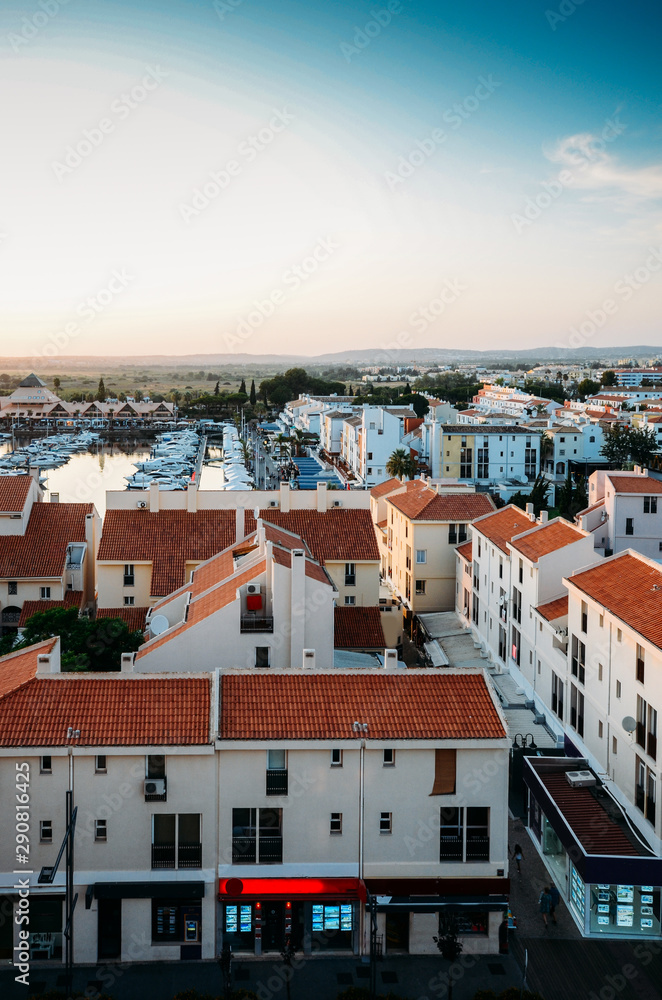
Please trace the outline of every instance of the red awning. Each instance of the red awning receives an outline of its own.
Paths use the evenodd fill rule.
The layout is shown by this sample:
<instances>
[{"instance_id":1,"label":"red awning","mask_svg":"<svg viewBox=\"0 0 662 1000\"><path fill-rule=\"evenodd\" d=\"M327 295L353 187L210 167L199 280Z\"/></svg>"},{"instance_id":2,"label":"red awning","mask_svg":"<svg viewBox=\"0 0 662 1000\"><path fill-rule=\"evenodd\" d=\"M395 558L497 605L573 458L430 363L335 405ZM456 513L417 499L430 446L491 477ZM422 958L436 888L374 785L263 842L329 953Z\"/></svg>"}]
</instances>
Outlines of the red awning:
<instances>
[{"instance_id":1,"label":"red awning","mask_svg":"<svg viewBox=\"0 0 662 1000\"><path fill-rule=\"evenodd\" d=\"M365 886L361 879L347 878L252 878L246 879L231 878L219 880L219 896L223 899L267 899L271 898L321 900L359 899L365 902L366 898Z\"/></svg>"}]
</instances>

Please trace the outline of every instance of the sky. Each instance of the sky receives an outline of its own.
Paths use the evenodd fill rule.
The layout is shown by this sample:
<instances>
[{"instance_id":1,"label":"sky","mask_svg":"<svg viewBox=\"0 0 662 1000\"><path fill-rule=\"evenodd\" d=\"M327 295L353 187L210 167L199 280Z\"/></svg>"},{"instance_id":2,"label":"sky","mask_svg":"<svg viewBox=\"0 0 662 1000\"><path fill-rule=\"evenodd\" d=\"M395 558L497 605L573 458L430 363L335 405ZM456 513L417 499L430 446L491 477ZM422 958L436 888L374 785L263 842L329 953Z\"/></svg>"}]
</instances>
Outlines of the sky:
<instances>
[{"instance_id":1,"label":"sky","mask_svg":"<svg viewBox=\"0 0 662 1000\"><path fill-rule=\"evenodd\" d=\"M7 0L0 11L0 128L3 139L0 196L0 354L45 357L206 353L319 354L354 349L591 347L662 343L659 306L662 280L662 87L659 71L660 8L654 2L599 0L469 0L465 3L417 0L205 0L124 2L120 0Z\"/></svg>"}]
</instances>

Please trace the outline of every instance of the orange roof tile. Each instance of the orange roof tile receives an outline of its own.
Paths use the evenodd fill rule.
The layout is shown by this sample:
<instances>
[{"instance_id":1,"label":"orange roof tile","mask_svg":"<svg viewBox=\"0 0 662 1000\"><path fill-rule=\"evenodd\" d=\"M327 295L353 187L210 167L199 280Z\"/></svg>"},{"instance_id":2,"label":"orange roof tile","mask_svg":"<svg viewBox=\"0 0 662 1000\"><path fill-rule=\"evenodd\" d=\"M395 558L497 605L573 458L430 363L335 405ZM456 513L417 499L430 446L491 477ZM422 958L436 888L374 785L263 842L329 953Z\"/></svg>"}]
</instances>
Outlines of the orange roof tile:
<instances>
[{"instance_id":1,"label":"orange roof tile","mask_svg":"<svg viewBox=\"0 0 662 1000\"><path fill-rule=\"evenodd\" d=\"M621 827L609 814L589 788L571 788L563 771L550 773L538 772L538 776L569 825L587 854L610 856L635 856L641 853L628 838Z\"/></svg>"},{"instance_id":2,"label":"orange roof tile","mask_svg":"<svg viewBox=\"0 0 662 1000\"><path fill-rule=\"evenodd\" d=\"M515 505L509 505L485 517L477 520L474 524L474 529L482 534L503 551L508 552L507 544L515 536L533 525L527 514Z\"/></svg>"},{"instance_id":3,"label":"orange roof tile","mask_svg":"<svg viewBox=\"0 0 662 1000\"><path fill-rule=\"evenodd\" d=\"M64 572L68 542L85 542L85 516L93 511L93 505L88 503L48 503L38 502L33 505L24 535L0 535L0 578L8 579L29 578L59 578Z\"/></svg>"},{"instance_id":4,"label":"orange roof tile","mask_svg":"<svg viewBox=\"0 0 662 1000\"><path fill-rule=\"evenodd\" d=\"M181 510L162 510L154 513L147 510L108 510L105 516L98 559L134 563L152 561L151 596L164 596L179 588L185 581L186 561L204 561L225 549L235 541L235 510L207 510L192 512Z\"/></svg>"},{"instance_id":5,"label":"orange roof tile","mask_svg":"<svg viewBox=\"0 0 662 1000\"><path fill-rule=\"evenodd\" d=\"M116 608L110 608L98 609L96 615L96 619L119 619L125 622L131 631L144 631L148 609L147 607L123 606Z\"/></svg>"},{"instance_id":6,"label":"orange roof tile","mask_svg":"<svg viewBox=\"0 0 662 1000\"><path fill-rule=\"evenodd\" d=\"M258 676L248 673L226 674L221 677L220 735L222 739L348 739L353 737L352 724L356 720L368 723L367 739L401 738L406 739L499 739L507 735L482 673L444 671L439 673L428 671L424 673L387 674L382 672L344 673L263 673Z\"/></svg>"},{"instance_id":7,"label":"orange roof tile","mask_svg":"<svg viewBox=\"0 0 662 1000\"><path fill-rule=\"evenodd\" d=\"M265 523L269 522L298 536L304 540L313 557L322 564L328 561L379 561L379 554L373 524L369 510L342 508L319 512L315 510L295 510L286 513L276 509L267 508L260 511L260 516ZM247 535L255 530L255 520L252 510L245 512L245 528Z\"/></svg>"},{"instance_id":8,"label":"orange roof tile","mask_svg":"<svg viewBox=\"0 0 662 1000\"><path fill-rule=\"evenodd\" d=\"M57 638L52 638L15 652L8 654L0 658L0 700L11 692L34 678L37 672L39 655L50 654L57 642Z\"/></svg>"},{"instance_id":9,"label":"orange roof tile","mask_svg":"<svg viewBox=\"0 0 662 1000\"><path fill-rule=\"evenodd\" d=\"M20 618L18 624L18 628L23 628L28 620L35 614L53 610L57 608L65 608L76 607L80 609L83 601L84 594L80 591L66 591L64 600L37 600L25 601L22 607Z\"/></svg>"},{"instance_id":10,"label":"orange roof tile","mask_svg":"<svg viewBox=\"0 0 662 1000\"><path fill-rule=\"evenodd\" d=\"M161 676L157 678L115 676L102 678L79 674L65 674L29 679L3 697L0 703L0 746L19 747L65 746L68 726L74 725L81 733L77 746L165 746L206 744L210 742L210 683L209 678ZM8 658L1 658L0 666L1 677ZM40 647L29 647L33 651Z\"/></svg>"},{"instance_id":11,"label":"orange roof tile","mask_svg":"<svg viewBox=\"0 0 662 1000\"><path fill-rule=\"evenodd\" d=\"M553 621L557 619L568 615L568 597L567 594L564 596L543 604L539 605L536 609L540 615L548 621Z\"/></svg>"},{"instance_id":12,"label":"orange roof tile","mask_svg":"<svg viewBox=\"0 0 662 1000\"><path fill-rule=\"evenodd\" d=\"M556 519L550 522L540 525L525 535L513 538L510 545L532 562L537 562L539 558L580 540L585 536L576 528L562 519Z\"/></svg>"},{"instance_id":13,"label":"orange roof tile","mask_svg":"<svg viewBox=\"0 0 662 1000\"><path fill-rule=\"evenodd\" d=\"M411 520L457 522L471 521L495 510L493 500L486 494L471 493L463 494L449 493L440 495L434 490L428 488L408 494L397 494L386 501Z\"/></svg>"},{"instance_id":14,"label":"orange roof tile","mask_svg":"<svg viewBox=\"0 0 662 1000\"><path fill-rule=\"evenodd\" d=\"M334 647L345 649L384 649L386 645L379 606L337 606L334 610Z\"/></svg>"},{"instance_id":15,"label":"orange roof tile","mask_svg":"<svg viewBox=\"0 0 662 1000\"><path fill-rule=\"evenodd\" d=\"M466 560L470 562L472 561L473 542L470 541L456 547L456 553Z\"/></svg>"},{"instance_id":16,"label":"orange roof tile","mask_svg":"<svg viewBox=\"0 0 662 1000\"><path fill-rule=\"evenodd\" d=\"M626 552L603 561L593 568L571 575L569 582L601 605L638 633L658 647L662 649L662 568L652 565L636 554Z\"/></svg>"},{"instance_id":17,"label":"orange roof tile","mask_svg":"<svg viewBox=\"0 0 662 1000\"><path fill-rule=\"evenodd\" d=\"M15 513L22 512L30 490L31 485L33 481L31 475L19 474L18 475L6 476L0 477L0 511L4 513Z\"/></svg>"},{"instance_id":18,"label":"orange roof tile","mask_svg":"<svg viewBox=\"0 0 662 1000\"><path fill-rule=\"evenodd\" d=\"M607 477L611 483L616 493L629 494L662 494L662 482L649 476L616 474L609 473Z\"/></svg>"},{"instance_id":19,"label":"orange roof tile","mask_svg":"<svg viewBox=\"0 0 662 1000\"><path fill-rule=\"evenodd\" d=\"M378 499L389 494L398 489L413 490L421 489L426 487L426 483L419 478L411 480L403 481L395 477L393 477L377 485L370 490L371 497Z\"/></svg>"}]
</instances>

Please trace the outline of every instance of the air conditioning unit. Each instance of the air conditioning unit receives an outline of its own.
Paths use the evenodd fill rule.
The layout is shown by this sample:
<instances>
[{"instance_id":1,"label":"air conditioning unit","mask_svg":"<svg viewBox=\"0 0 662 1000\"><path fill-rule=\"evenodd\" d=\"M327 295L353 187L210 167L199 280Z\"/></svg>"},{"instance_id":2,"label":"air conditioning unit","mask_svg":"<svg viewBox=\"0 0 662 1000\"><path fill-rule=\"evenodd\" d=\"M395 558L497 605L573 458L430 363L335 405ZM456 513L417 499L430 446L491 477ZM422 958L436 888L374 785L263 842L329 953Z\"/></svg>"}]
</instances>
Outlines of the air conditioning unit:
<instances>
[{"instance_id":1,"label":"air conditioning unit","mask_svg":"<svg viewBox=\"0 0 662 1000\"><path fill-rule=\"evenodd\" d=\"M555 630L556 636L560 639L568 639L568 628L566 627Z\"/></svg>"},{"instance_id":2,"label":"air conditioning unit","mask_svg":"<svg viewBox=\"0 0 662 1000\"><path fill-rule=\"evenodd\" d=\"M246 590L247 595L258 595L261 593L261 589L259 585L255 584L248 584Z\"/></svg>"},{"instance_id":3,"label":"air conditioning unit","mask_svg":"<svg viewBox=\"0 0 662 1000\"><path fill-rule=\"evenodd\" d=\"M597 783L595 777L590 770L581 770L579 771L572 771L566 772L566 778L570 786L574 788L579 788L594 787Z\"/></svg>"},{"instance_id":4,"label":"air conditioning unit","mask_svg":"<svg viewBox=\"0 0 662 1000\"><path fill-rule=\"evenodd\" d=\"M274 508L278 506L278 502L276 500L273 500L269 501L269 507L270 507Z\"/></svg>"},{"instance_id":5,"label":"air conditioning unit","mask_svg":"<svg viewBox=\"0 0 662 1000\"><path fill-rule=\"evenodd\" d=\"M332 505L334 506L332 507L341 507L341 505L342 505L340 500L334 500Z\"/></svg>"},{"instance_id":6,"label":"air conditioning unit","mask_svg":"<svg viewBox=\"0 0 662 1000\"><path fill-rule=\"evenodd\" d=\"M166 785L164 777L159 779L146 779L144 786L144 793L146 796L151 795L164 795L166 790Z\"/></svg>"},{"instance_id":7,"label":"air conditioning unit","mask_svg":"<svg viewBox=\"0 0 662 1000\"><path fill-rule=\"evenodd\" d=\"M136 506L139 508L143 509L147 507L147 502L143 500L139 501L138 501Z\"/></svg>"}]
</instances>

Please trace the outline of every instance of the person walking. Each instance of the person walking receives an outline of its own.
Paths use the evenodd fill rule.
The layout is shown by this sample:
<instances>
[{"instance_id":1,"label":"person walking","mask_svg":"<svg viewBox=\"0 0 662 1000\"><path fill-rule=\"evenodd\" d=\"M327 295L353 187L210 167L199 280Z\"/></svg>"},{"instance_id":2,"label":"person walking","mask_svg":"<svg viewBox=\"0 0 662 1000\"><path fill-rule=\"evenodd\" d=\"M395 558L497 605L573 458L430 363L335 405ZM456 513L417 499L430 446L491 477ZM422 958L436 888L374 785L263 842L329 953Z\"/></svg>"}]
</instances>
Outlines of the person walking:
<instances>
[{"instance_id":1,"label":"person walking","mask_svg":"<svg viewBox=\"0 0 662 1000\"><path fill-rule=\"evenodd\" d=\"M521 874L521 862L523 858L523 852L520 844L516 843L513 848L512 855L516 862L517 866L518 873Z\"/></svg>"},{"instance_id":2,"label":"person walking","mask_svg":"<svg viewBox=\"0 0 662 1000\"><path fill-rule=\"evenodd\" d=\"M557 925L556 913L556 909L560 901L560 893L554 883L551 883L549 887L549 892L551 900L550 909L550 913L553 923Z\"/></svg>"},{"instance_id":3,"label":"person walking","mask_svg":"<svg viewBox=\"0 0 662 1000\"><path fill-rule=\"evenodd\" d=\"M551 900L552 898L550 894L549 887L545 886L541 892L539 899L539 907L546 930L548 927L548 915L550 914L551 906Z\"/></svg>"}]
</instances>

